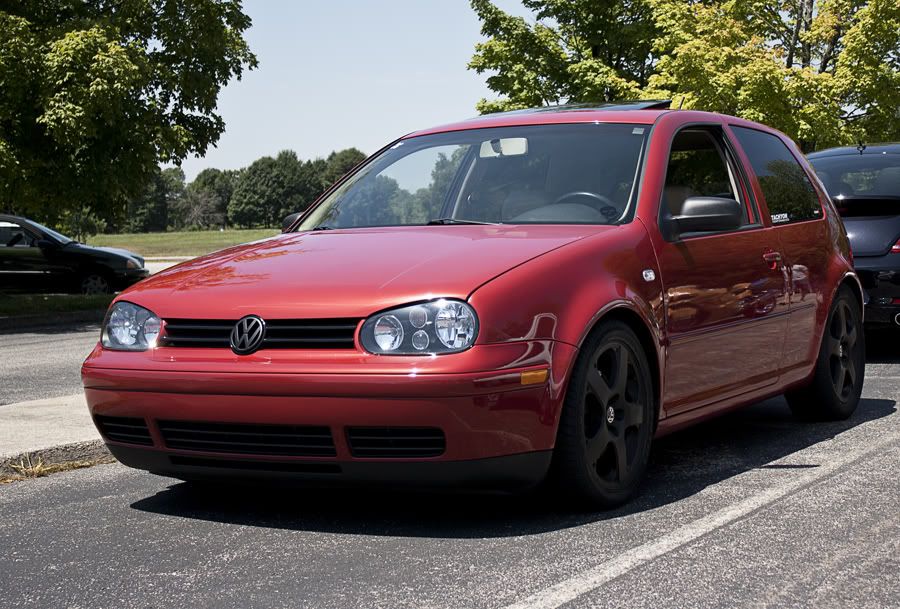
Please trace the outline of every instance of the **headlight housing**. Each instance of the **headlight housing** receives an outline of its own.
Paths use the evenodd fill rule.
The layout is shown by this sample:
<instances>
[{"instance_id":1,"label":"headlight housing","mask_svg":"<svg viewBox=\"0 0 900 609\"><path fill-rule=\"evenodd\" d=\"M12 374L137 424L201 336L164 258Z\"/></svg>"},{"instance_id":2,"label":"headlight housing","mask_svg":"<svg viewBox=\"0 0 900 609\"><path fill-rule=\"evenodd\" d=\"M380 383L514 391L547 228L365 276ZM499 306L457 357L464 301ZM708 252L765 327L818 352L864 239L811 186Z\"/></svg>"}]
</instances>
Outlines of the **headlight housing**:
<instances>
[{"instance_id":1,"label":"headlight housing","mask_svg":"<svg viewBox=\"0 0 900 609\"><path fill-rule=\"evenodd\" d=\"M440 299L427 302L396 308L373 315L363 323L360 335L362 346L371 353L390 355L418 355L454 353L466 350L474 344L478 331L478 318L473 308L463 301L451 299Z\"/></svg>"},{"instance_id":2,"label":"headlight housing","mask_svg":"<svg viewBox=\"0 0 900 609\"><path fill-rule=\"evenodd\" d=\"M161 329L161 320L152 311L126 301L117 301L109 310L104 321L101 341L104 348L127 351L144 351L155 346L158 337Z\"/></svg>"}]
</instances>

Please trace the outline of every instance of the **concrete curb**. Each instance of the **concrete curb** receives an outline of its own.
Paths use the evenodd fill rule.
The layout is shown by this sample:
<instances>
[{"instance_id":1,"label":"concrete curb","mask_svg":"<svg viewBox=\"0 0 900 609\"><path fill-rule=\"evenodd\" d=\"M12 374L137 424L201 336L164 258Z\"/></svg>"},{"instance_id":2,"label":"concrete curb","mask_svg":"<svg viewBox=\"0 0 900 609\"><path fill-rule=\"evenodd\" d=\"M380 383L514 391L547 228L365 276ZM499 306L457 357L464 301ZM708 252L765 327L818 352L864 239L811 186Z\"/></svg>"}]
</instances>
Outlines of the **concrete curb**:
<instances>
[{"instance_id":1,"label":"concrete curb","mask_svg":"<svg viewBox=\"0 0 900 609\"><path fill-rule=\"evenodd\" d=\"M40 462L47 465L67 463L77 461L94 461L108 457L112 462L113 458L102 440L92 440L94 441L81 442L56 446L6 457L0 458L0 476L7 475L14 475L19 473L12 466L30 462L34 464Z\"/></svg>"},{"instance_id":2,"label":"concrete curb","mask_svg":"<svg viewBox=\"0 0 900 609\"><path fill-rule=\"evenodd\" d=\"M107 309L92 309L90 310L17 316L0 317L0 334L7 334L24 332L30 329L47 326L66 325L82 323L101 324Z\"/></svg>"}]
</instances>

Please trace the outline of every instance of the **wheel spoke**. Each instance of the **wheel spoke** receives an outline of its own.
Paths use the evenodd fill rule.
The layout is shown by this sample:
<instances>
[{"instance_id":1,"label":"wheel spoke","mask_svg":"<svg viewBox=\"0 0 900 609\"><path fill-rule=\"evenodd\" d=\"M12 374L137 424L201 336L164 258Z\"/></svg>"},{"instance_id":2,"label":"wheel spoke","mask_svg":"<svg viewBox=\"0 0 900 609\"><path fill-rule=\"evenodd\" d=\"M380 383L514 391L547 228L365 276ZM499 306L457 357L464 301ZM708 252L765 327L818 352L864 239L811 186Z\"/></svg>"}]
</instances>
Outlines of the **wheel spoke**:
<instances>
[{"instance_id":1,"label":"wheel spoke","mask_svg":"<svg viewBox=\"0 0 900 609\"><path fill-rule=\"evenodd\" d=\"M627 461L627 448L624 436L620 436L614 444L616 457L616 464L618 480L621 482L626 478L629 468Z\"/></svg>"},{"instance_id":2,"label":"wheel spoke","mask_svg":"<svg viewBox=\"0 0 900 609\"><path fill-rule=\"evenodd\" d=\"M841 344L839 339L831 336L827 336L826 338L828 342L827 345L829 355L835 357L840 358L841 352Z\"/></svg>"},{"instance_id":3,"label":"wheel spoke","mask_svg":"<svg viewBox=\"0 0 900 609\"><path fill-rule=\"evenodd\" d=\"M849 378L851 388L856 386L857 375L855 363L852 359L849 359L845 368L846 374Z\"/></svg>"},{"instance_id":4,"label":"wheel spoke","mask_svg":"<svg viewBox=\"0 0 900 609\"><path fill-rule=\"evenodd\" d=\"M586 451L587 462L592 468L595 467L597 463L606 451L611 439L606 431L600 431L595 438L588 441Z\"/></svg>"},{"instance_id":5,"label":"wheel spoke","mask_svg":"<svg viewBox=\"0 0 900 609\"><path fill-rule=\"evenodd\" d=\"M847 331L847 325L846 306L842 305L837 308L839 328L838 339L842 338L846 335Z\"/></svg>"},{"instance_id":6,"label":"wheel spoke","mask_svg":"<svg viewBox=\"0 0 900 609\"><path fill-rule=\"evenodd\" d=\"M588 391L592 393L597 399L605 407L613 396L613 390L607 383L598 369L592 367L589 371L587 377L587 383Z\"/></svg>"}]
</instances>

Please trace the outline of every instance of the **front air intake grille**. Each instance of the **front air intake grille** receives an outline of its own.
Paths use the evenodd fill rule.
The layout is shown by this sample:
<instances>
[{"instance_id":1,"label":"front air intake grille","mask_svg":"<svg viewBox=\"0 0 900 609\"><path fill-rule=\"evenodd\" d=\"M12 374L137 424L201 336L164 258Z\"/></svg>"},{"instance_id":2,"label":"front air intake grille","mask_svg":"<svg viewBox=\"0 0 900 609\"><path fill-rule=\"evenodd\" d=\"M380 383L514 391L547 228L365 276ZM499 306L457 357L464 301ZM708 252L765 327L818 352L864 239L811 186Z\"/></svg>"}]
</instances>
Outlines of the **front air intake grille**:
<instances>
[{"instance_id":1,"label":"front air intake grille","mask_svg":"<svg viewBox=\"0 0 900 609\"><path fill-rule=\"evenodd\" d=\"M218 423L179 421L157 421L157 425L164 440L166 447L179 450L256 455L312 457L332 457L337 456L330 428L323 426L308 426Z\"/></svg>"},{"instance_id":2,"label":"front air intake grille","mask_svg":"<svg viewBox=\"0 0 900 609\"><path fill-rule=\"evenodd\" d=\"M97 426L103 436L112 441L129 444L152 446L153 442L148 426L143 418L95 415L94 419Z\"/></svg>"},{"instance_id":3,"label":"front air intake grille","mask_svg":"<svg viewBox=\"0 0 900 609\"><path fill-rule=\"evenodd\" d=\"M439 428L397 427L350 427L347 431L351 452L354 457L373 458L411 458L434 457L443 454L446 448L445 433Z\"/></svg>"},{"instance_id":4,"label":"front air intake grille","mask_svg":"<svg viewBox=\"0 0 900 609\"><path fill-rule=\"evenodd\" d=\"M270 472L308 474L340 474L342 469L339 465L331 463L305 463L258 461L228 460L188 456L180 456L172 455L169 460L173 465L181 466L241 470L260 472Z\"/></svg>"},{"instance_id":5,"label":"front air intake grille","mask_svg":"<svg viewBox=\"0 0 900 609\"><path fill-rule=\"evenodd\" d=\"M339 318L337 319L282 319L266 320L266 328L265 337L261 349L352 349L354 345L354 335L360 320L351 318ZM230 348L230 336L237 320L166 319L164 333L158 341L161 346L176 347L197 347Z\"/></svg>"}]
</instances>

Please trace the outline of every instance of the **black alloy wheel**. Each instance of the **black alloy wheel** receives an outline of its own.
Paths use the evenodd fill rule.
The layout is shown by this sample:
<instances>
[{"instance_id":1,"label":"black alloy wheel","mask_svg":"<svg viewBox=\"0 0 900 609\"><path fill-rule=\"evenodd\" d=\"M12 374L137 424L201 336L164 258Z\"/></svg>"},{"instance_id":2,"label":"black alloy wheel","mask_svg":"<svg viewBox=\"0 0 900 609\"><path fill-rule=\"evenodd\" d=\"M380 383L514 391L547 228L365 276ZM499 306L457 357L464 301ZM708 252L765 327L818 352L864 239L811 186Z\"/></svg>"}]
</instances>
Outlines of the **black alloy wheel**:
<instances>
[{"instance_id":1,"label":"black alloy wheel","mask_svg":"<svg viewBox=\"0 0 900 609\"><path fill-rule=\"evenodd\" d=\"M554 474L564 490L580 501L596 507L607 508L622 504L630 498L636 490L646 468L655 422L655 395L647 357L637 338L628 326L618 321L610 321L600 325L585 342L570 383L561 417L554 463Z\"/></svg>"},{"instance_id":2,"label":"black alloy wheel","mask_svg":"<svg viewBox=\"0 0 900 609\"><path fill-rule=\"evenodd\" d=\"M812 376L805 385L787 392L786 397L792 412L799 418L810 420L841 420L849 418L857 408L863 387L865 371L865 336L862 324L861 305L856 295L844 285L836 295L825 326L820 349Z\"/></svg>"}]
</instances>

